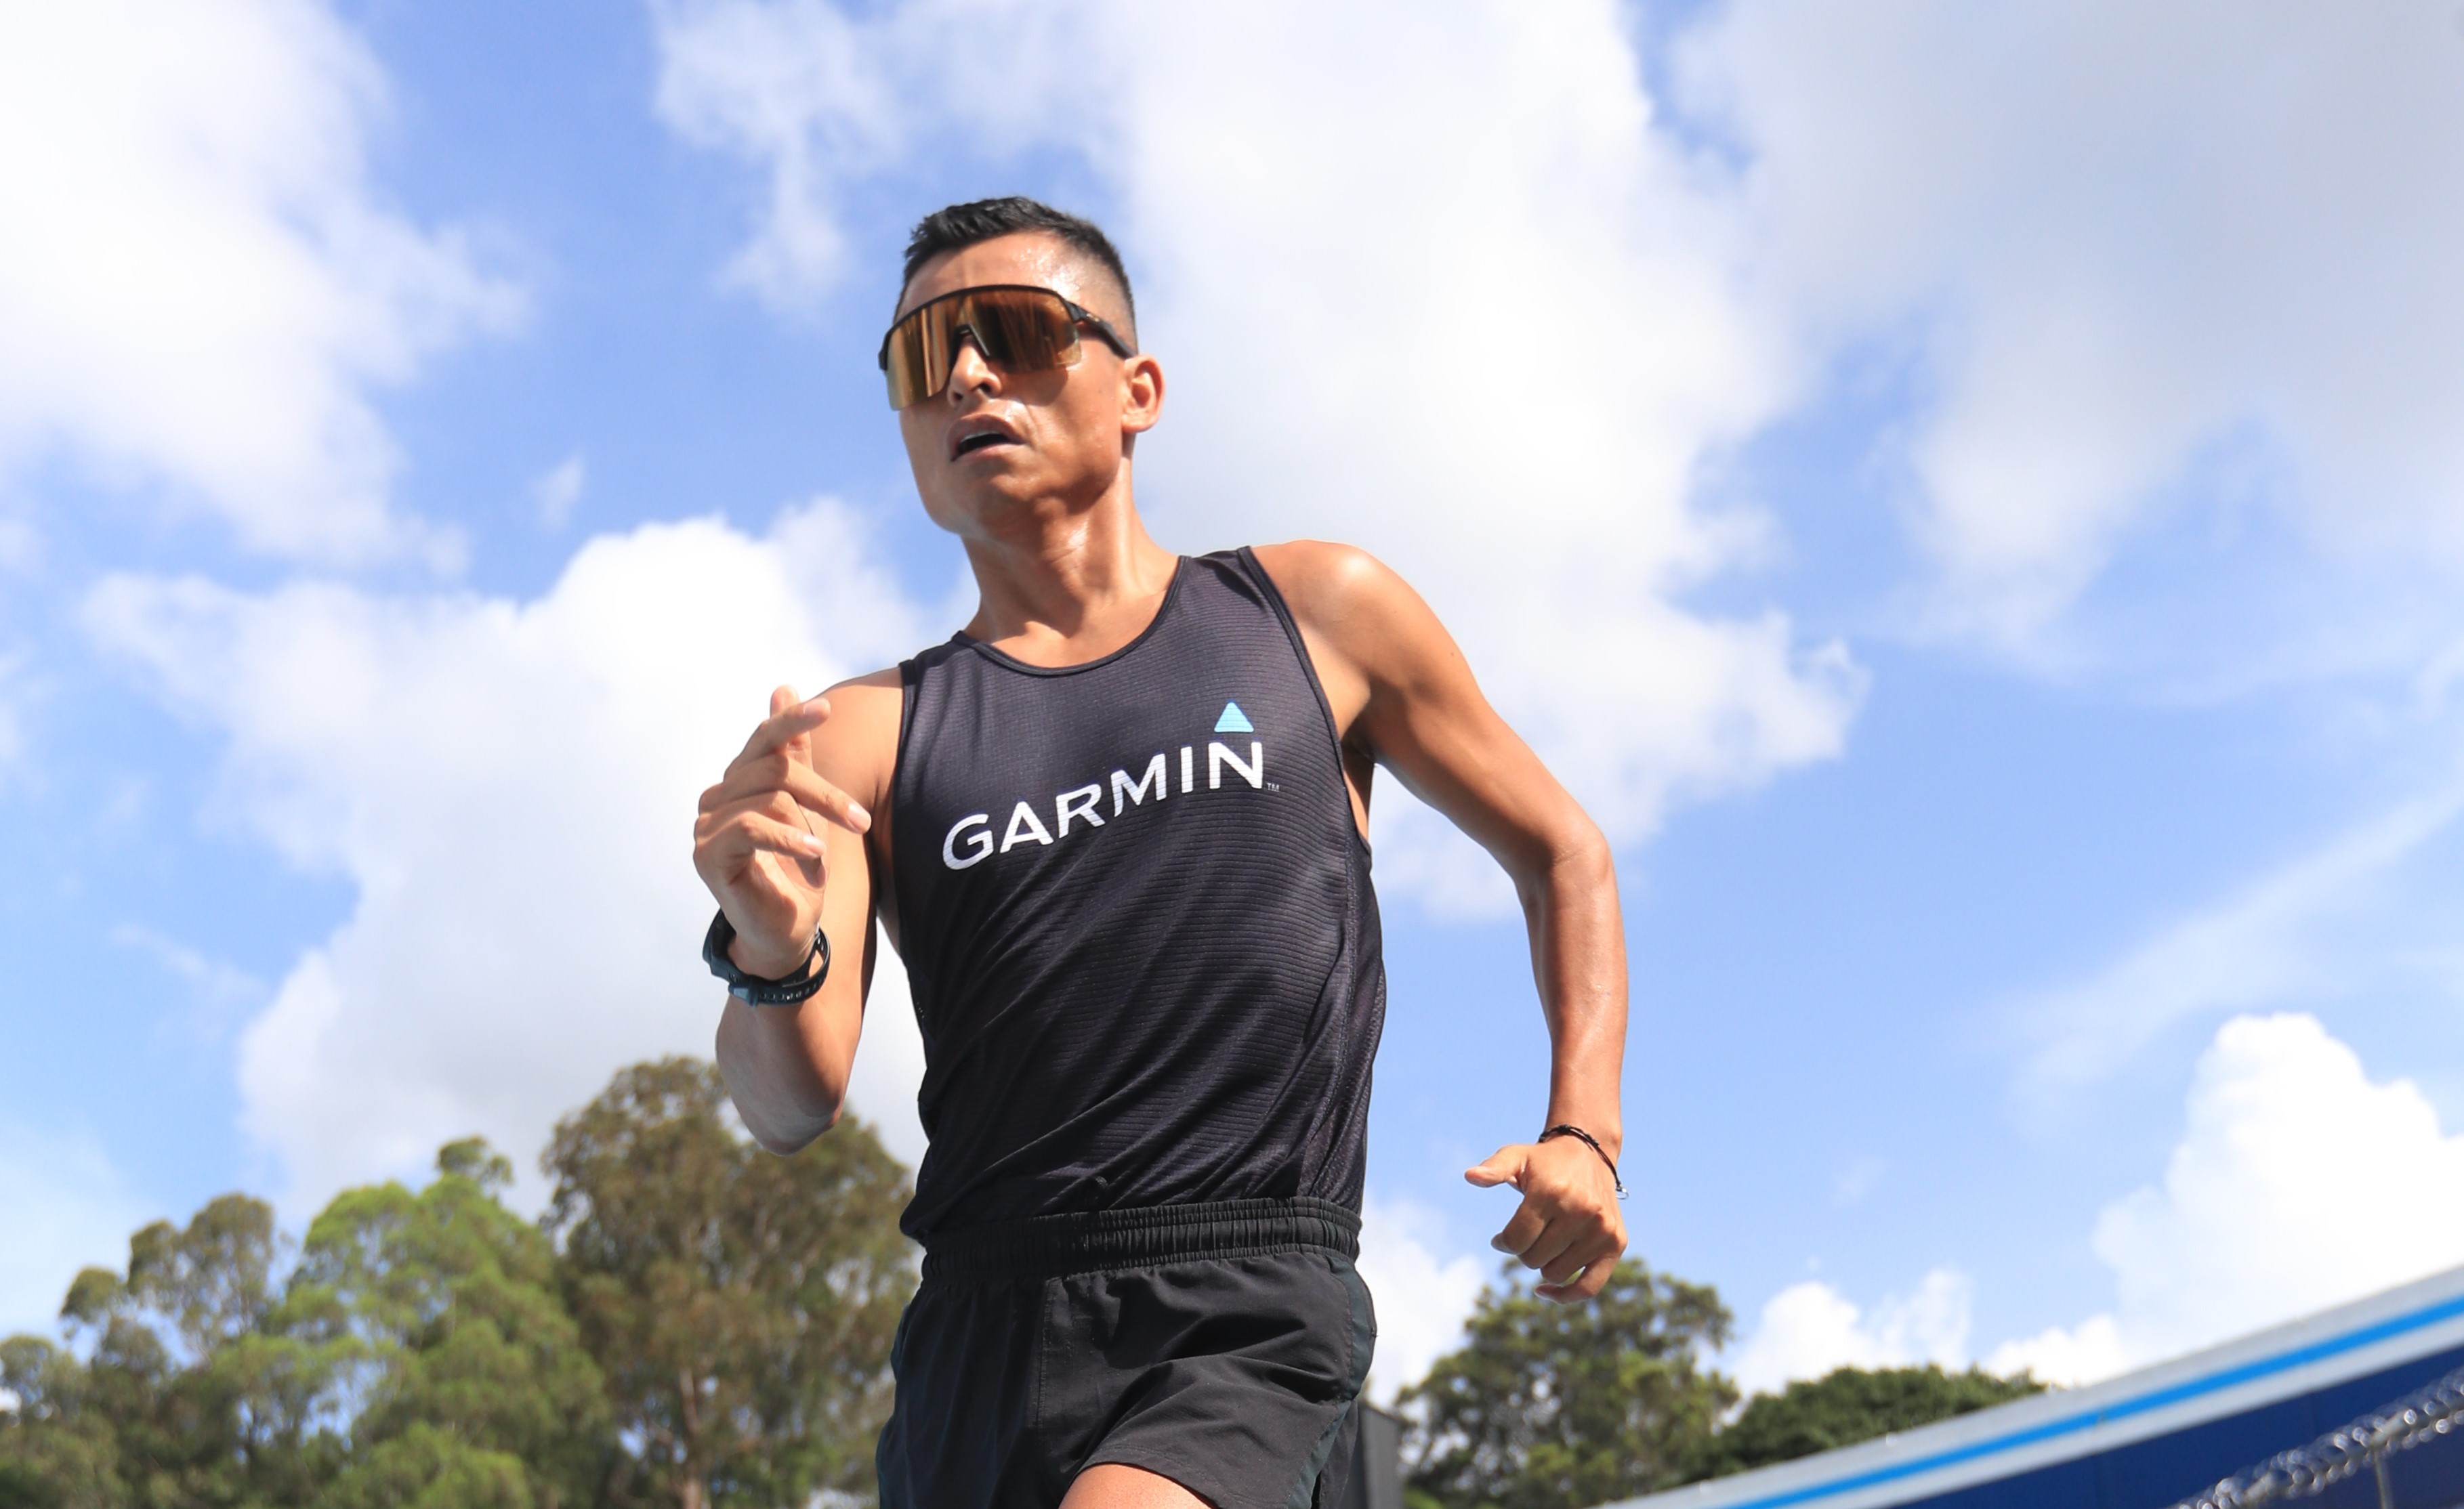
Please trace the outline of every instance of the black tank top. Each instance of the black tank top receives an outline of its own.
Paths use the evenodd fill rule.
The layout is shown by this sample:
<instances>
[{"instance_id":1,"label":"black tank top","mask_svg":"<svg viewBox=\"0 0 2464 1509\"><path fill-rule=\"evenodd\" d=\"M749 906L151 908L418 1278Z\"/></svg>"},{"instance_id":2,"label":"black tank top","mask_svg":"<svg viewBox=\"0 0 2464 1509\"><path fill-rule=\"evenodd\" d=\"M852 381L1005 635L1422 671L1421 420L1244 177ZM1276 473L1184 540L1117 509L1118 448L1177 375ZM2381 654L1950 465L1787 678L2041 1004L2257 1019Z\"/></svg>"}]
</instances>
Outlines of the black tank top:
<instances>
[{"instance_id":1,"label":"black tank top","mask_svg":"<svg viewBox=\"0 0 2464 1509\"><path fill-rule=\"evenodd\" d=\"M1156 618L1132 644L1095 662L1052 669L1024 665L962 633L901 666L905 701L893 792L893 865L900 942L927 1055L918 1110L931 1143L902 1226L912 1236L1049 1214L1304 1194L1359 1208L1373 1061L1382 1024L1385 984L1368 854L1352 816L1331 714L1284 601L1248 550L1180 559Z\"/></svg>"}]
</instances>

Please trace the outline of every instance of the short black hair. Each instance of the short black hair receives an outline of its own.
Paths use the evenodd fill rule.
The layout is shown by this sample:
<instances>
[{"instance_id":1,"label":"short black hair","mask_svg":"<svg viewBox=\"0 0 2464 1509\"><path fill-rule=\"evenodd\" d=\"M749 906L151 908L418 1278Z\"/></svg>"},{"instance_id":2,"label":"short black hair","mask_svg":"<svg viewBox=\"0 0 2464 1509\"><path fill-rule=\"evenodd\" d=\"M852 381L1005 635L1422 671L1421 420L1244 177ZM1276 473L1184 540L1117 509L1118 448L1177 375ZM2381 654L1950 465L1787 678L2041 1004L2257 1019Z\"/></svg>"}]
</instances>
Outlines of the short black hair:
<instances>
[{"instance_id":1,"label":"short black hair","mask_svg":"<svg viewBox=\"0 0 2464 1509\"><path fill-rule=\"evenodd\" d=\"M1105 232L1092 222L1024 196L1012 195L952 205L922 217L913 228L906 251L901 285L902 295L924 264L935 257L1005 235L1031 231L1050 234L1099 266L1116 285L1124 300L1129 326L1123 333L1134 347L1134 296L1119 252Z\"/></svg>"}]
</instances>

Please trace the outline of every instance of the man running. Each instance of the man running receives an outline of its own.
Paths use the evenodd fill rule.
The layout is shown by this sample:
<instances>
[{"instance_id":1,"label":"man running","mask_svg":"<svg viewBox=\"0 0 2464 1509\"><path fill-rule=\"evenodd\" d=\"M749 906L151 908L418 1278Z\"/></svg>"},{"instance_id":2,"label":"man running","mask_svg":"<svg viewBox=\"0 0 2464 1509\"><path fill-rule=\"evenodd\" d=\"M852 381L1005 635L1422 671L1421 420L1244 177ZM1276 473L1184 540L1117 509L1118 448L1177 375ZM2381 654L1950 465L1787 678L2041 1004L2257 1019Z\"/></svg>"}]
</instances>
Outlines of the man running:
<instances>
[{"instance_id":1,"label":"man running","mask_svg":"<svg viewBox=\"0 0 2464 1509\"><path fill-rule=\"evenodd\" d=\"M1163 370L1138 347L1130 285L1114 248L1094 225L1023 198L953 206L918 223L881 361L925 511L964 544L981 597L967 628L912 660L803 701L787 687L699 809L694 864L721 906L704 952L731 988L715 1053L745 1125L772 1151L799 1149L837 1120L861 1030L876 914L905 961L927 1057L918 1107L931 1143L901 1227L926 1250L922 1280L893 1345L896 1400L876 1454L884 1508L1300 1509L1334 1501L1375 1334L1368 1293L1354 1270L1372 1065L1384 1017L1383 972L1366 835L1373 772L1380 764L1484 845L1512 876L1523 903L1553 1062L1537 1141L1503 1147L1466 1177L1522 1194L1493 1244L1540 1273L1539 1294L1571 1303L1595 1295L1625 1247L1616 1182L1626 976L1612 856L1598 829L1486 702L1447 631L1403 580L1357 549L1305 540L1185 558L1153 541L1133 504L1132 452L1162 412Z\"/></svg>"}]
</instances>

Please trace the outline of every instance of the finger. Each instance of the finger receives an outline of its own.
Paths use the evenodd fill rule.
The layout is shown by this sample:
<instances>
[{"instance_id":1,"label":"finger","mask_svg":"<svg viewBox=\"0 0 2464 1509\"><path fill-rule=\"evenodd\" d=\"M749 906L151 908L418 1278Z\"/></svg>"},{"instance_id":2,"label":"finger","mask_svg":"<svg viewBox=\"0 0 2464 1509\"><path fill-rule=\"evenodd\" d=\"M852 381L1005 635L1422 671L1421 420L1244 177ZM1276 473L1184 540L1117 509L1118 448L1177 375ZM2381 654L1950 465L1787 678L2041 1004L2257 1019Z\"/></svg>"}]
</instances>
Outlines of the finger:
<instances>
[{"instance_id":1,"label":"finger","mask_svg":"<svg viewBox=\"0 0 2464 1509\"><path fill-rule=\"evenodd\" d=\"M769 724L777 725L781 716L796 708L802 701L791 685L781 685L772 690L769 701L769 718L764 721Z\"/></svg>"},{"instance_id":2,"label":"finger","mask_svg":"<svg viewBox=\"0 0 2464 1509\"><path fill-rule=\"evenodd\" d=\"M756 756L740 756L718 784L703 792L700 805L705 812L716 811L738 802L758 800L773 794L784 794L798 806L860 835L872 825L869 811L840 788L817 775L810 767L781 751Z\"/></svg>"},{"instance_id":3,"label":"finger","mask_svg":"<svg viewBox=\"0 0 2464 1509\"><path fill-rule=\"evenodd\" d=\"M1613 1250L1603 1253L1586 1265L1578 1278L1565 1284L1543 1283L1534 1286L1534 1293L1555 1302L1568 1304L1583 1302L1596 1297L1614 1277L1617 1267L1618 1251Z\"/></svg>"},{"instance_id":4,"label":"finger","mask_svg":"<svg viewBox=\"0 0 2464 1509\"><path fill-rule=\"evenodd\" d=\"M1530 1200L1526 1199L1506 1225L1490 1241L1495 1250L1519 1258L1539 1238L1545 1227L1545 1221Z\"/></svg>"},{"instance_id":5,"label":"finger","mask_svg":"<svg viewBox=\"0 0 2464 1509\"><path fill-rule=\"evenodd\" d=\"M1614 1231L1603 1233L1597 1241L1579 1243L1560 1260L1564 1266L1564 1277L1543 1274L1541 1282L1531 1285L1531 1292L1567 1305L1590 1298L1604 1289L1617 1271L1617 1259L1625 1256L1625 1233Z\"/></svg>"},{"instance_id":6,"label":"finger","mask_svg":"<svg viewBox=\"0 0 2464 1509\"><path fill-rule=\"evenodd\" d=\"M1558 1254L1540 1265L1541 1286L1562 1286L1604 1258L1613 1258L1620 1246L1603 1233L1592 1232L1566 1245Z\"/></svg>"},{"instance_id":7,"label":"finger","mask_svg":"<svg viewBox=\"0 0 2464 1509\"><path fill-rule=\"evenodd\" d=\"M723 873L732 873L758 853L777 853L808 864L821 861L825 851L824 840L800 824L787 823L764 812L746 807L737 809L715 822L704 846Z\"/></svg>"},{"instance_id":8,"label":"finger","mask_svg":"<svg viewBox=\"0 0 2464 1509\"><path fill-rule=\"evenodd\" d=\"M808 767L799 767L786 789L800 806L859 836L869 832L872 822L869 811L842 789L812 773Z\"/></svg>"},{"instance_id":9,"label":"finger","mask_svg":"<svg viewBox=\"0 0 2464 1509\"><path fill-rule=\"evenodd\" d=\"M829 717L833 710L825 695L820 695L781 708L777 706L790 689L782 688L773 694L774 712L756 727L738 758L779 751L804 754L802 740Z\"/></svg>"},{"instance_id":10,"label":"finger","mask_svg":"<svg viewBox=\"0 0 2464 1509\"><path fill-rule=\"evenodd\" d=\"M1547 1271L1554 1266L1584 1238L1593 1235L1580 1220L1562 1214L1548 1220L1539 1234L1520 1253L1520 1260L1528 1267L1540 1271L1552 1282L1560 1282L1573 1271L1569 1268L1565 1273L1551 1274Z\"/></svg>"},{"instance_id":11,"label":"finger","mask_svg":"<svg viewBox=\"0 0 2464 1509\"><path fill-rule=\"evenodd\" d=\"M774 690L774 700L782 700L790 705L773 715L787 714L789 723L796 731L781 747L792 760L810 766L812 745L811 735L818 723L804 727L805 720L793 717L794 712L806 706L808 701L819 705L815 711L825 719L830 713L831 706L825 697L817 696L812 699L799 699L792 686L783 685Z\"/></svg>"},{"instance_id":12,"label":"finger","mask_svg":"<svg viewBox=\"0 0 2464 1509\"><path fill-rule=\"evenodd\" d=\"M770 693L768 716L756 729L754 739L760 740L765 732L792 725L791 714L807 706L808 700L799 697L792 686L781 685ZM815 697L808 702L821 704L823 711L828 707L825 698ZM753 747L749 741L748 750Z\"/></svg>"},{"instance_id":13,"label":"finger","mask_svg":"<svg viewBox=\"0 0 2464 1509\"><path fill-rule=\"evenodd\" d=\"M1519 1183L1525 1169L1529 1148L1529 1145L1509 1145L1501 1148L1487 1159L1465 1170L1464 1178L1476 1187L1490 1188L1501 1184Z\"/></svg>"},{"instance_id":14,"label":"finger","mask_svg":"<svg viewBox=\"0 0 2464 1509\"><path fill-rule=\"evenodd\" d=\"M737 799L715 805L695 819L696 843L707 843L739 817L748 814L764 816L789 827L811 833L804 809L784 791L767 789Z\"/></svg>"}]
</instances>

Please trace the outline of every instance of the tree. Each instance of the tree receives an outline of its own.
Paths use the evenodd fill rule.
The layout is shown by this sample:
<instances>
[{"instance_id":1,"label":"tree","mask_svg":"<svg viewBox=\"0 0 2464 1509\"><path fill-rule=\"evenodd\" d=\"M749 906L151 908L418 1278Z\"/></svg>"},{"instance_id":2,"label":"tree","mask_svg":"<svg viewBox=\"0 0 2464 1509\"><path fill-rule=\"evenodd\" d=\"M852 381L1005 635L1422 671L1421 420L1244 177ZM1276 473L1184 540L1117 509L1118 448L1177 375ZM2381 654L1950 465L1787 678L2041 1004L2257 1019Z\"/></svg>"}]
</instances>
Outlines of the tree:
<instances>
[{"instance_id":1,"label":"tree","mask_svg":"<svg viewBox=\"0 0 2464 1509\"><path fill-rule=\"evenodd\" d=\"M2026 1374L2007 1380L1972 1367L1957 1374L1931 1364L1921 1367L1869 1370L1841 1367L1819 1380L1791 1383L1781 1394L1755 1394L1735 1419L1711 1437L1690 1478L1726 1476L1935 1422L2042 1391L2045 1386Z\"/></svg>"},{"instance_id":2,"label":"tree","mask_svg":"<svg viewBox=\"0 0 2464 1509\"><path fill-rule=\"evenodd\" d=\"M126 1273L89 1268L73 1281L61 1311L73 1346L23 1336L0 1344L0 1509L581 1509L583 1504L773 1505L870 1490L870 1446L889 1405L888 1347L916 1269L894 1222L908 1196L904 1170L852 1121L793 1159L763 1155L734 1130L715 1068L685 1059L624 1070L600 1098L563 1121L543 1162L558 1183L546 1229L528 1224L499 1203L512 1166L474 1138L440 1149L435 1178L415 1193L395 1182L343 1192L312 1223L290 1273L269 1206L236 1193L210 1202L184 1228L159 1221L133 1236Z\"/></svg>"},{"instance_id":3,"label":"tree","mask_svg":"<svg viewBox=\"0 0 2464 1509\"><path fill-rule=\"evenodd\" d=\"M396 1505L433 1504L471 1509L570 1509L593 1498L614 1451L602 1378L561 1298L554 1249L544 1235L505 1209L495 1195L511 1181L511 1165L474 1138L440 1149L437 1176L416 1194L394 1183L343 1192L313 1222L277 1319L290 1330L350 1338L362 1362L349 1461L322 1498L323 1509L388 1509Z\"/></svg>"},{"instance_id":4,"label":"tree","mask_svg":"<svg viewBox=\"0 0 2464 1509\"><path fill-rule=\"evenodd\" d=\"M894 1225L909 1194L903 1169L852 1119L791 1158L763 1154L731 1126L715 1066L674 1058L622 1070L598 1098L559 1124L541 1165L556 1182L546 1224L561 1240L563 1289L585 1344L605 1373L618 1431L640 1447L613 1486L615 1502L672 1502L683 1509L801 1502L820 1490L870 1494L872 1441L888 1411L888 1353L899 1312L916 1283L913 1254Z\"/></svg>"},{"instance_id":5,"label":"tree","mask_svg":"<svg viewBox=\"0 0 2464 1509\"><path fill-rule=\"evenodd\" d=\"M1700 1356L1728 1340L1732 1319L1713 1288L1660 1275L1632 1259L1621 1262L1600 1295L1581 1304L1563 1306L1535 1297L1514 1280L1485 1290L1466 1327L1467 1341L1400 1396L1407 1412L1417 1416L1407 1446L1408 1486L1415 1503L1440 1509L1577 1509L1669 1486L1700 1454L1716 1419L1737 1397L1728 1380L1701 1367Z\"/></svg>"},{"instance_id":6,"label":"tree","mask_svg":"<svg viewBox=\"0 0 2464 1509\"><path fill-rule=\"evenodd\" d=\"M312 1224L297 1268L276 1283L280 1248L270 1207L239 1194L210 1201L184 1230L160 1221L133 1236L127 1275L89 1268L73 1282L62 1312L74 1334L91 1335L90 1360L33 1337L0 1343L0 1381L18 1402L0 1421L0 1509L117 1509L122 1505L314 1505L318 1509L561 1509L590 1500L614 1452L602 1381L561 1301L552 1244L495 1199L512 1169L475 1141L451 1145L439 1154L439 1176L415 1195L396 1183L344 1192Z\"/></svg>"},{"instance_id":7,"label":"tree","mask_svg":"<svg viewBox=\"0 0 2464 1509\"><path fill-rule=\"evenodd\" d=\"M0 1386L15 1400L12 1407L0 1412L0 1509L63 1509L67 1506L113 1506L126 1501L116 1473L116 1446L108 1420L83 1407L87 1373L75 1357L42 1339L20 1335L0 1342Z\"/></svg>"},{"instance_id":8,"label":"tree","mask_svg":"<svg viewBox=\"0 0 2464 1509\"><path fill-rule=\"evenodd\" d=\"M159 1221L134 1234L126 1274L90 1267L74 1279L61 1311L64 1323L92 1341L87 1361L34 1338L12 1338L0 1348L0 1374L21 1402L0 1446L12 1470L4 1482L22 1502L74 1504L306 1505L330 1476L341 1448L325 1424L329 1395L349 1350L332 1339L290 1334L273 1323L279 1241L267 1204L233 1193L209 1201L184 1229Z\"/></svg>"}]
</instances>

